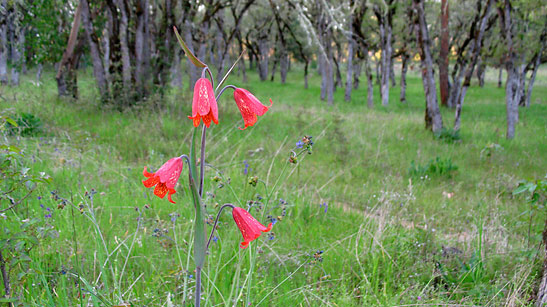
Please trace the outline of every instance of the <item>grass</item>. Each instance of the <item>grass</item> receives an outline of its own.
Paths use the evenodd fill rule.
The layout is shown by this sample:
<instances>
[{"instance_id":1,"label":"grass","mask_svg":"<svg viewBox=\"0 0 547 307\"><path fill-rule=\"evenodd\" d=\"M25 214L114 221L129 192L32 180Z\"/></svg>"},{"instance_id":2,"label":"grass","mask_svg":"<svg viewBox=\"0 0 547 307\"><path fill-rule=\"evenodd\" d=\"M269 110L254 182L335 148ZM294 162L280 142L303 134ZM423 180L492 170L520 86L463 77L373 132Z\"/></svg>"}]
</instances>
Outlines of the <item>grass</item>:
<instances>
[{"instance_id":1,"label":"grass","mask_svg":"<svg viewBox=\"0 0 547 307\"><path fill-rule=\"evenodd\" d=\"M470 87L465 101L459 142L438 139L423 128L424 104L423 88L416 72L408 77L407 104L398 103L399 88L392 88L389 107L381 107L376 85L374 109L366 108L364 86L353 93L351 102L344 102L342 89L335 92L335 106L329 107L319 99L319 76L311 76L309 89L305 91L300 70L289 73L287 84L259 81L255 72L249 72L250 82L244 86L264 101L271 97L275 104L255 126L240 132L242 121L230 95L225 95L219 104L221 124L208 131L207 161L223 173L209 168L206 173L206 204L212 215L216 205L231 202L244 207L259 194L264 197L262 211L250 211L265 223L268 215L282 218L275 224L272 236L264 235L246 251L238 248L241 236L228 213L222 216L218 236L205 265L203 303L208 306L226 305L297 306L348 306L432 304L489 305L531 305L542 262L540 244L545 212L532 214L532 236L527 238L531 214L525 198L511 194L519 179L544 177L547 170L547 69L541 69L529 108L521 109L516 139L505 140L504 88L496 88L495 71L488 72L486 88ZM45 73L43 83L37 87L26 75L18 88L0 87L2 113L16 115L25 112L41 119L43 132L31 137L8 136L5 141L25 149L25 162L33 172L47 172L54 181L41 187L15 210L6 212L1 240L9 236L6 230L17 231L22 220L37 218L36 233L42 228L50 230L30 252L30 261L16 265L11 279L20 302L34 306L110 306L129 302L133 306L189 306L194 287L191 231L193 215L192 203L184 175L174 197L176 206L155 197L141 185L143 166L157 167L169 158L188 152L191 135L190 109L191 93L173 89L163 99L155 98L123 112L100 106L90 69L79 74L80 101L58 99L53 74ZM290 150L303 135L312 135L315 142L312 155L307 155L295 166L286 164ZM427 172L436 161L448 161L456 170ZM453 110L442 109L445 127L453 124ZM257 176L266 184L253 187L247 184L249 176ZM46 218L40 204L53 209L52 218ZM243 175L244 159L251 165L249 175ZM224 187L210 179L221 174ZM229 81L243 87L236 74ZM60 209L61 197L71 203ZM279 189L272 189L279 178Z\"/></svg>"}]
</instances>

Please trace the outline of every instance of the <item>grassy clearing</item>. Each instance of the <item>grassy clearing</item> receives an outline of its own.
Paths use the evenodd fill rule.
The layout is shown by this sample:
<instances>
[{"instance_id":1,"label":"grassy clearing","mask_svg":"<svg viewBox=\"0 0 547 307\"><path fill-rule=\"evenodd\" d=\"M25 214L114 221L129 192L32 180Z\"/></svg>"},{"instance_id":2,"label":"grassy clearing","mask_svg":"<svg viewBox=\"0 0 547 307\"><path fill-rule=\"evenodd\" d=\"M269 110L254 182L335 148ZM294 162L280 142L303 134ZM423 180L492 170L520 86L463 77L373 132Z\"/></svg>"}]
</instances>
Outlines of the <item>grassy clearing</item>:
<instances>
[{"instance_id":1,"label":"grassy clearing","mask_svg":"<svg viewBox=\"0 0 547 307\"><path fill-rule=\"evenodd\" d=\"M263 209L251 212L266 223L268 215L282 218L275 224L272 237L265 234L248 250L239 250L240 235L229 214L225 214L205 269L203 302L208 306L222 305L307 306L395 305L444 303L468 305L529 305L542 260L538 250L545 214L539 211L532 215L524 198L510 195L519 179L544 177L547 170L547 71L540 70L530 109L521 109L516 140L505 141L504 90L496 87L492 71L485 88L470 87L462 114L461 142L440 141L423 129L423 90L420 79L412 73L408 82L408 105L398 103L398 87L393 88L389 107L379 107L377 91L375 109L367 109L362 85L349 103L343 102L343 91L337 90L333 108L318 99L320 79L313 75L309 90L304 90L300 71L291 73L286 84L259 82L253 72L246 87L264 101L271 96L275 106L253 127L239 132L242 121L229 93L220 102L221 124L209 130L207 161L223 173L209 168L206 179L207 205L212 215L217 204L232 202L244 206L261 194ZM30 272L13 281L22 302L37 306L113 305L128 302L135 306L187 306L194 289L191 253L193 208L183 175L175 199L177 206L156 198L141 183L143 166L157 167L169 158L189 151L191 132L189 92L172 90L163 100L155 99L124 112L99 107L90 71L80 78L81 100L58 100L52 74L47 74L39 87L24 79L20 88L0 88L3 113L31 112L44 123L43 133L32 137L9 136L5 141L24 148L27 167L48 173L54 179L2 220L2 228L16 231L21 220L37 218L36 228L53 230L30 252L31 259L14 270ZM315 143L312 155L306 155L297 166L285 164L290 150L302 135L313 135ZM445 126L452 126L453 111L443 110ZM257 176L267 184L248 185L248 176ZM75 204L58 209L61 200L50 192ZM251 165L249 175L243 175L244 159ZM222 174L222 188L210 178ZM45 218L45 208L53 208L52 218ZM242 85L236 75L232 83Z\"/></svg>"}]
</instances>

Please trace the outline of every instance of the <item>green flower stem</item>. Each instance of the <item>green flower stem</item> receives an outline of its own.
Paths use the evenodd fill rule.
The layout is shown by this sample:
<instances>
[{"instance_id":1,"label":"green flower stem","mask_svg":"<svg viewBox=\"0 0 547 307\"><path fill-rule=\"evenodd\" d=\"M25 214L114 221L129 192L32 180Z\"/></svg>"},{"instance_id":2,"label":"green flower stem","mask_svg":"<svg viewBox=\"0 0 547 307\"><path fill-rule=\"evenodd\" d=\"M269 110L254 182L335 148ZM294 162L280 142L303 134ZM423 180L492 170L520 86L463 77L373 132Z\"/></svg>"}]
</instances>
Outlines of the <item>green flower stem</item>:
<instances>
[{"instance_id":1,"label":"green flower stem","mask_svg":"<svg viewBox=\"0 0 547 307\"><path fill-rule=\"evenodd\" d=\"M199 195L201 198L203 194L204 176L205 157L206 137L206 132L207 128L204 124L202 130L201 144L200 165L200 178L199 191Z\"/></svg>"},{"instance_id":2,"label":"green flower stem","mask_svg":"<svg viewBox=\"0 0 547 307\"><path fill-rule=\"evenodd\" d=\"M200 306L201 286L201 272L205 258L206 236L206 229L204 221L205 219L205 211L201 201L201 199L196 182L196 157L195 142L198 128L195 128L192 139L190 161L191 163L190 168L191 172L189 177L190 187L196 211L194 227L194 259L196 266L196 279L195 302L195 306ZM203 160L201 164L203 168Z\"/></svg>"},{"instance_id":3,"label":"green flower stem","mask_svg":"<svg viewBox=\"0 0 547 307\"><path fill-rule=\"evenodd\" d=\"M212 228L211 234L210 235L206 246L206 250L207 250L213 237L216 227L218 223L219 218L224 208L225 209L227 207L234 209L234 207L233 205L228 203L229 204L226 204L222 205L217 214L217 216Z\"/></svg>"}]
</instances>

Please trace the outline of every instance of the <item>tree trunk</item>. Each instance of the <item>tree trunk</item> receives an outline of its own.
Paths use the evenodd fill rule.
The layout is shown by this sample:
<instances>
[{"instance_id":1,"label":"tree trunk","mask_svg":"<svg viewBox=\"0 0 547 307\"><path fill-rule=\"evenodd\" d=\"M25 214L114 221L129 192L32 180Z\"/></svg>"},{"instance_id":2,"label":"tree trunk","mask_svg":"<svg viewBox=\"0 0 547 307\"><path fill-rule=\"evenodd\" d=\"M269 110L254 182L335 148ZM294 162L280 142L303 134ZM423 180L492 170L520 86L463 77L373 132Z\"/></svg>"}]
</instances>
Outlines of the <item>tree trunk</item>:
<instances>
[{"instance_id":1,"label":"tree trunk","mask_svg":"<svg viewBox=\"0 0 547 307\"><path fill-rule=\"evenodd\" d=\"M380 66L381 60L377 58L375 58L375 64L376 80L376 84L379 85L381 84L380 80L381 72Z\"/></svg>"},{"instance_id":2,"label":"tree trunk","mask_svg":"<svg viewBox=\"0 0 547 307\"><path fill-rule=\"evenodd\" d=\"M286 51L285 47L281 47L284 48L281 50L280 59L280 69L281 83L284 84L286 83L286 79L289 67L289 57Z\"/></svg>"},{"instance_id":3,"label":"tree trunk","mask_svg":"<svg viewBox=\"0 0 547 307\"><path fill-rule=\"evenodd\" d=\"M326 66L327 62L325 59L324 53L320 52L319 51L318 58L318 64L317 62L319 73L321 76L320 96L321 100L325 100L326 98L326 80L325 75L323 71L326 70Z\"/></svg>"},{"instance_id":4,"label":"tree trunk","mask_svg":"<svg viewBox=\"0 0 547 307\"><path fill-rule=\"evenodd\" d=\"M123 68L121 64L122 62L122 56L120 36L120 14L113 0L106 0L107 6L110 13L111 20L110 27L109 43L110 53L109 51L111 65L108 69L110 76L110 81L111 96L118 107L127 105L129 102L128 97L126 97L126 89L123 83Z\"/></svg>"},{"instance_id":5,"label":"tree trunk","mask_svg":"<svg viewBox=\"0 0 547 307\"><path fill-rule=\"evenodd\" d=\"M17 25L14 30L15 30L13 34L14 38L12 42L12 60L11 85L18 86L20 82L20 73L23 62L25 60L23 55L24 49L24 30L20 24L17 28Z\"/></svg>"},{"instance_id":6,"label":"tree trunk","mask_svg":"<svg viewBox=\"0 0 547 307\"><path fill-rule=\"evenodd\" d=\"M7 36L8 29L7 18L7 0L2 0L2 8L0 12L2 19L0 23L0 84L8 84L8 70L7 66L8 48L9 48Z\"/></svg>"},{"instance_id":7,"label":"tree trunk","mask_svg":"<svg viewBox=\"0 0 547 307\"><path fill-rule=\"evenodd\" d=\"M490 9L493 4L494 0L488 0L485 10L481 18L479 28L475 40L470 49L469 52L471 54L471 58L469 62L466 66L465 72L464 81L456 99L456 107L454 129L456 131L460 129L461 123L461 112L466 93L470 85L473 74L474 68L478 60L481 50L482 44L482 40L486 27L486 23L489 17ZM462 69L463 72L463 66Z\"/></svg>"},{"instance_id":8,"label":"tree trunk","mask_svg":"<svg viewBox=\"0 0 547 307\"><path fill-rule=\"evenodd\" d=\"M430 42L426 19L425 18L424 4L423 0L413 0L414 7L417 12L417 21L416 34L420 52L422 71L422 78L426 100L426 109L425 116L426 128L431 129L435 133L439 133L443 127L441 114L439 108L437 99L436 88L433 70L433 62L430 50Z\"/></svg>"},{"instance_id":9,"label":"tree trunk","mask_svg":"<svg viewBox=\"0 0 547 307\"><path fill-rule=\"evenodd\" d=\"M305 61L304 74L304 83L305 81L304 88L307 89L308 89L308 74L309 74L308 72L310 60L306 60L308 61Z\"/></svg>"},{"instance_id":10,"label":"tree trunk","mask_svg":"<svg viewBox=\"0 0 547 307\"><path fill-rule=\"evenodd\" d=\"M174 54L174 58L173 62L174 62L171 68L171 86L181 89L183 88L182 78L181 63L180 50L175 49Z\"/></svg>"},{"instance_id":11,"label":"tree trunk","mask_svg":"<svg viewBox=\"0 0 547 307\"><path fill-rule=\"evenodd\" d=\"M139 0L135 2L136 8L136 25L134 49L135 57L135 90L139 95L144 96L147 90L146 84L149 80L150 68L150 57L151 53L150 48L149 9L148 11L149 1L147 0ZM191 34L189 27L185 32L191 36ZM193 43L185 37L187 44ZM193 89L193 82L191 86Z\"/></svg>"},{"instance_id":12,"label":"tree trunk","mask_svg":"<svg viewBox=\"0 0 547 307\"><path fill-rule=\"evenodd\" d=\"M111 39L112 23L112 16L109 11L110 10L105 10L106 20L103 31L102 32L102 36L100 41L102 44L102 56L103 66L105 77L109 85L111 82L111 77L110 72L111 60L110 55L111 51L110 46Z\"/></svg>"},{"instance_id":13,"label":"tree trunk","mask_svg":"<svg viewBox=\"0 0 547 307\"><path fill-rule=\"evenodd\" d=\"M258 41L259 53L258 65L259 75L261 81L265 81L267 79L268 75L269 57L269 53L270 49L268 43L268 34L264 34L259 37Z\"/></svg>"},{"instance_id":14,"label":"tree trunk","mask_svg":"<svg viewBox=\"0 0 547 307\"><path fill-rule=\"evenodd\" d=\"M72 96L73 98L77 98L77 82L75 69L80 56L77 54L80 50L75 50L77 44L82 44L78 42L78 33L80 26L82 14L82 11L84 7L81 2L76 9L68 42L59 65L56 77L58 88L58 96Z\"/></svg>"},{"instance_id":15,"label":"tree trunk","mask_svg":"<svg viewBox=\"0 0 547 307\"><path fill-rule=\"evenodd\" d=\"M484 87L485 79L486 66L483 61L481 56L480 55L478 60L477 67L477 77L479 85L482 89Z\"/></svg>"},{"instance_id":16,"label":"tree trunk","mask_svg":"<svg viewBox=\"0 0 547 307\"><path fill-rule=\"evenodd\" d=\"M523 63L518 70L518 86L516 99L519 106L524 106L525 104L525 85L527 70L527 65Z\"/></svg>"},{"instance_id":17,"label":"tree trunk","mask_svg":"<svg viewBox=\"0 0 547 307\"><path fill-rule=\"evenodd\" d=\"M364 58L365 64L365 74L367 81L367 105L370 109L374 106L373 101L373 78L370 65L370 59L369 54L368 47L365 47L364 50L365 60Z\"/></svg>"},{"instance_id":18,"label":"tree trunk","mask_svg":"<svg viewBox=\"0 0 547 307\"><path fill-rule=\"evenodd\" d=\"M37 66L36 75L36 82L39 84L40 83L42 74L43 66L40 62Z\"/></svg>"},{"instance_id":19,"label":"tree trunk","mask_svg":"<svg viewBox=\"0 0 547 307\"><path fill-rule=\"evenodd\" d=\"M542 43L542 46L540 50L536 56L534 63L534 65L530 79L528 82L528 86L525 99L525 103L524 106L529 107L530 105L531 97L534 84L537 72L540 65L541 55L543 51L545 44L545 39Z\"/></svg>"},{"instance_id":20,"label":"tree trunk","mask_svg":"<svg viewBox=\"0 0 547 307\"><path fill-rule=\"evenodd\" d=\"M441 28L439 68L439 74L441 105L448 106L449 88L448 71L449 61L448 57L449 51L449 34L450 36L448 25L449 27L449 7L448 0L441 0Z\"/></svg>"},{"instance_id":21,"label":"tree trunk","mask_svg":"<svg viewBox=\"0 0 547 307\"><path fill-rule=\"evenodd\" d=\"M402 55L401 77L400 83L401 87L400 94L400 100L402 103L406 103L406 76L408 68L408 63L409 55L405 50Z\"/></svg>"},{"instance_id":22,"label":"tree trunk","mask_svg":"<svg viewBox=\"0 0 547 307\"><path fill-rule=\"evenodd\" d=\"M108 92L108 86L104 71L103 64L101 59L100 54L98 39L94 32L92 24L90 18L90 12L89 5L87 0L80 0L80 4L82 7L81 17L83 26L85 29L87 39L93 65L93 69L94 75L98 85L100 94L103 100L107 98Z\"/></svg>"},{"instance_id":23,"label":"tree trunk","mask_svg":"<svg viewBox=\"0 0 547 307\"><path fill-rule=\"evenodd\" d=\"M499 68L498 79L498 88L501 88L503 83L503 67L501 64Z\"/></svg>"},{"instance_id":24,"label":"tree trunk","mask_svg":"<svg viewBox=\"0 0 547 307\"><path fill-rule=\"evenodd\" d=\"M120 26L120 38L122 65L122 75L124 87L127 90L131 89L131 83L132 79L131 72L130 51L129 50L128 33L129 12L124 0L117 0L116 4L119 9L121 15ZM180 67L180 59L179 64L175 63L175 67L176 66ZM171 31L171 28L166 30Z\"/></svg>"},{"instance_id":25,"label":"tree trunk","mask_svg":"<svg viewBox=\"0 0 547 307\"><path fill-rule=\"evenodd\" d=\"M353 74L353 69L354 47L355 43L353 39L353 32L352 30L353 18L351 14L349 20L350 23L349 28L350 28L349 32L347 36L348 42L348 49L347 66L346 77L345 100L347 102L351 101L352 84Z\"/></svg>"},{"instance_id":26,"label":"tree trunk","mask_svg":"<svg viewBox=\"0 0 547 307\"><path fill-rule=\"evenodd\" d=\"M243 56L242 56L238 65L239 65L239 69L242 73L243 83L247 83L247 79L245 61ZM241 34L239 30L237 30L237 33L236 33L238 41L239 47L239 53L242 54L243 54L244 50L243 43L241 36ZM249 58L249 61L251 61L251 58Z\"/></svg>"},{"instance_id":27,"label":"tree trunk","mask_svg":"<svg viewBox=\"0 0 547 307\"><path fill-rule=\"evenodd\" d=\"M270 81L272 81L273 83L275 75L279 59L279 57L274 56L273 66L271 72L271 76Z\"/></svg>"},{"instance_id":28,"label":"tree trunk","mask_svg":"<svg viewBox=\"0 0 547 307\"><path fill-rule=\"evenodd\" d=\"M333 53L332 59L335 65L336 71L336 80L334 83L334 91L336 91L337 87L341 87L342 85L342 80L340 68L339 62L340 64L342 56L341 45L337 42L335 41L335 42L337 50L336 58Z\"/></svg>"},{"instance_id":29,"label":"tree trunk","mask_svg":"<svg viewBox=\"0 0 547 307\"><path fill-rule=\"evenodd\" d=\"M516 125L518 121L518 100L516 100L518 93L519 74L517 64L516 66L517 56L513 43L514 32L511 11L512 10L510 0L500 0L499 3L498 9L500 17L500 26L503 37L507 46L508 53L505 61L505 65L507 73L506 88L506 101L507 123L506 139L510 139L514 138Z\"/></svg>"}]
</instances>

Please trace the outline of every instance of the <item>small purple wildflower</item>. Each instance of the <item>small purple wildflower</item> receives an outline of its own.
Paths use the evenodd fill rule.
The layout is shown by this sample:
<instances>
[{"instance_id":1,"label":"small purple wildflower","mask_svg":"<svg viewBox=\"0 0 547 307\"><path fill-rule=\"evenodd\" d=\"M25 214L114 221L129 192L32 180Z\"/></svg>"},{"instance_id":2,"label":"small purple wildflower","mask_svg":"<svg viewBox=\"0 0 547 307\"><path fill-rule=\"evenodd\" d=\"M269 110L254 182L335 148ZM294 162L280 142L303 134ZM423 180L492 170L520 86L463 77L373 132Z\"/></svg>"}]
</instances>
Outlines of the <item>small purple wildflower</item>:
<instances>
[{"instance_id":1,"label":"small purple wildflower","mask_svg":"<svg viewBox=\"0 0 547 307\"><path fill-rule=\"evenodd\" d=\"M47 207L46 210L47 212L51 212L51 208Z\"/></svg>"},{"instance_id":2,"label":"small purple wildflower","mask_svg":"<svg viewBox=\"0 0 547 307\"><path fill-rule=\"evenodd\" d=\"M419 296L418 295L417 300L421 300L421 296Z\"/></svg>"},{"instance_id":3,"label":"small purple wildflower","mask_svg":"<svg viewBox=\"0 0 547 307\"><path fill-rule=\"evenodd\" d=\"M244 165L244 175L248 175L249 169L249 165L247 160L245 160L243 161Z\"/></svg>"},{"instance_id":4,"label":"small purple wildflower","mask_svg":"<svg viewBox=\"0 0 547 307\"><path fill-rule=\"evenodd\" d=\"M326 214L328 210L328 204L329 203L325 202L324 203L320 205L320 208L324 207L324 213Z\"/></svg>"},{"instance_id":5,"label":"small purple wildflower","mask_svg":"<svg viewBox=\"0 0 547 307\"><path fill-rule=\"evenodd\" d=\"M217 236L213 236L212 241L216 243L217 242L219 238Z\"/></svg>"},{"instance_id":6,"label":"small purple wildflower","mask_svg":"<svg viewBox=\"0 0 547 307\"><path fill-rule=\"evenodd\" d=\"M44 208L44 205L42 204L39 205L41 206L39 207Z\"/></svg>"},{"instance_id":7,"label":"small purple wildflower","mask_svg":"<svg viewBox=\"0 0 547 307\"><path fill-rule=\"evenodd\" d=\"M177 213L172 213L168 215L171 217L171 222L174 223L175 223L178 218L180 215Z\"/></svg>"},{"instance_id":8,"label":"small purple wildflower","mask_svg":"<svg viewBox=\"0 0 547 307\"><path fill-rule=\"evenodd\" d=\"M51 213L47 214L46 213L45 218L51 218L52 217Z\"/></svg>"},{"instance_id":9,"label":"small purple wildflower","mask_svg":"<svg viewBox=\"0 0 547 307\"><path fill-rule=\"evenodd\" d=\"M277 218L271 218L271 221L272 225L275 225L277 222L278 221Z\"/></svg>"},{"instance_id":10,"label":"small purple wildflower","mask_svg":"<svg viewBox=\"0 0 547 307\"><path fill-rule=\"evenodd\" d=\"M42 199L41 196L38 196L37 199L40 200Z\"/></svg>"},{"instance_id":11,"label":"small purple wildflower","mask_svg":"<svg viewBox=\"0 0 547 307\"><path fill-rule=\"evenodd\" d=\"M300 149L302 149L304 145L305 144L301 141L303 140L298 140L300 141L296 142L296 147Z\"/></svg>"}]
</instances>

